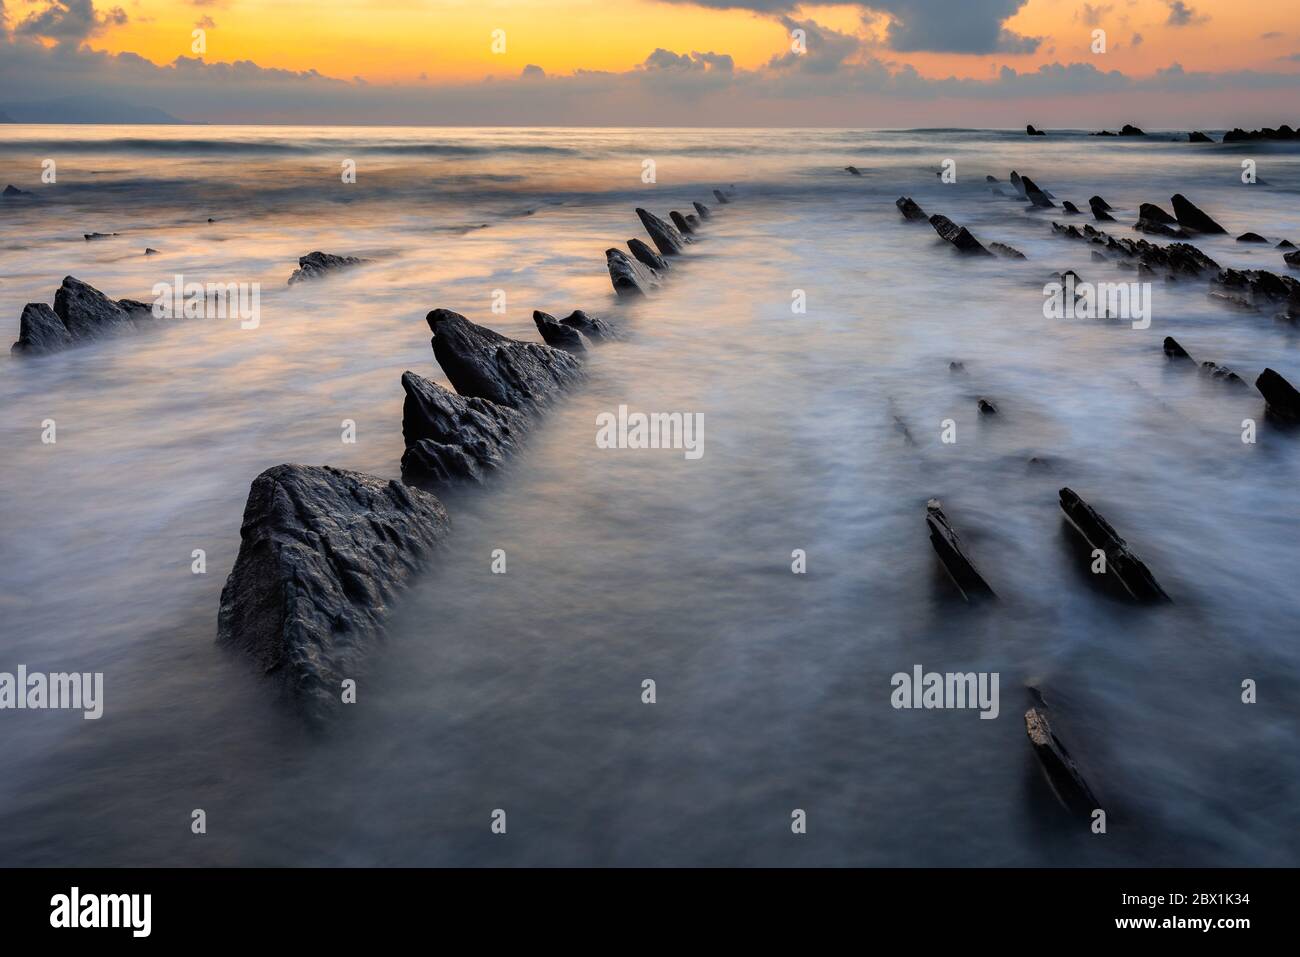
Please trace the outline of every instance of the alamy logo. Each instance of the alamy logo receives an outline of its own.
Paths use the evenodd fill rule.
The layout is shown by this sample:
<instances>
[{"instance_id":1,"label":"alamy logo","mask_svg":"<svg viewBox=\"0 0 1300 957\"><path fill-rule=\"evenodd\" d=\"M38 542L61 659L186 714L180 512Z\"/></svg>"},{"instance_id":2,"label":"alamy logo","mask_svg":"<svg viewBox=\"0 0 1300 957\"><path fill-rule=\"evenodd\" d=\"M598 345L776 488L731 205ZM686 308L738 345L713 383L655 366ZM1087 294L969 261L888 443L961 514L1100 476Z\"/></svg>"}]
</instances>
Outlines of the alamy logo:
<instances>
[{"instance_id":1,"label":"alamy logo","mask_svg":"<svg viewBox=\"0 0 1300 957\"><path fill-rule=\"evenodd\" d=\"M151 894L92 894L82 895L78 887L73 886L69 894L58 894L51 898L50 926L56 928L130 928L135 938L149 937L151 930Z\"/></svg>"},{"instance_id":2,"label":"alamy logo","mask_svg":"<svg viewBox=\"0 0 1300 957\"><path fill-rule=\"evenodd\" d=\"M260 283L231 282L225 283L186 282L184 275L178 274L173 277L173 282L158 282L152 288L153 301L152 312L155 317L161 319L213 319L238 318L242 329L256 329L260 324Z\"/></svg>"},{"instance_id":3,"label":"alamy logo","mask_svg":"<svg viewBox=\"0 0 1300 957\"><path fill-rule=\"evenodd\" d=\"M26 665L18 665L16 673L0 672L0 709L62 709L83 710L83 719L92 720L100 718L103 712L103 673L52 673L28 672Z\"/></svg>"},{"instance_id":4,"label":"alamy logo","mask_svg":"<svg viewBox=\"0 0 1300 957\"><path fill-rule=\"evenodd\" d=\"M596 446L603 449L682 449L687 460L699 460L703 453L704 413L655 413L629 412L627 405L619 405L617 413L603 412L596 415Z\"/></svg>"},{"instance_id":5,"label":"alamy logo","mask_svg":"<svg viewBox=\"0 0 1300 957\"><path fill-rule=\"evenodd\" d=\"M1050 319L1095 319L1106 318L1131 320L1132 328L1138 330L1149 328L1151 321L1151 283L1093 283L1077 281L1074 272L1064 274L1064 281L1048 283L1043 288L1043 316Z\"/></svg>"},{"instance_id":6,"label":"alamy logo","mask_svg":"<svg viewBox=\"0 0 1300 957\"><path fill-rule=\"evenodd\" d=\"M891 705L896 709L980 709L980 719L996 719L1000 711L999 696L1000 673L979 672L951 673L923 672L922 665L916 664L911 673L899 672L891 677Z\"/></svg>"}]
</instances>

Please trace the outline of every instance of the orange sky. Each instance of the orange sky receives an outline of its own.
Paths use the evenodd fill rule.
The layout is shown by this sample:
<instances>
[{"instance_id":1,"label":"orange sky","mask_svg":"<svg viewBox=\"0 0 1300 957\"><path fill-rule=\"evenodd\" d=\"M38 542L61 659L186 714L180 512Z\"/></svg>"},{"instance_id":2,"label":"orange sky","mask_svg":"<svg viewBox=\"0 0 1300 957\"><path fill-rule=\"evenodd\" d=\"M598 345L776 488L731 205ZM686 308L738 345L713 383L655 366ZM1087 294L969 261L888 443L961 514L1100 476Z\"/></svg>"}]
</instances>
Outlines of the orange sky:
<instances>
[{"instance_id":1,"label":"orange sky","mask_svg":"<svg viewBox=\"0 0 1300 957\"><path fill-rule=\"evenodd\" d=\"M207 30L207 62L251 60L262 66L309 70L346 79L357 75L371 82L412 82L424 74L431 82L517 76L525 64L537 64L552 75L579 69L621 71L634 67L658 46L681 53L697 50L731 54L739 68L752 68L789 48L785 29L774 18L739 9L722 10L648 0L245 0L121 0L127 22L103 27L88 42L96 49L134 52L160 64L190 53L191 31L205 16L216 24ZM884 61L913 64L924 76L986 77L1004 63L1025 71L1044 63L1086 61L1139 76L1176 61L1188 70L1300 70L1300 61L1285 59L1300 50L1300 2L1285 0L1190 0L1186 5L1208 20L1181 27L1167 25L1171 8L1166 0L1100 0L1100 26L1108 31L1109 52L1099 57L1088 50L1092 27L1082 20L1080 0L1030 0L1005 26L1020 34L1047 37L1036 53L1024 55L874 52ZM838 30L870 37L882 35L887 19L863 23L860 7L810 5L796 15ZM6 0L11 25L47 5L49 0ZM506 30L506 52L494 55L490 46L493 29ZM1131 43L1135 32L1144 39L1138 47ZM101 16L112 4L100 1Z\"/></svg>"}]
</instances>

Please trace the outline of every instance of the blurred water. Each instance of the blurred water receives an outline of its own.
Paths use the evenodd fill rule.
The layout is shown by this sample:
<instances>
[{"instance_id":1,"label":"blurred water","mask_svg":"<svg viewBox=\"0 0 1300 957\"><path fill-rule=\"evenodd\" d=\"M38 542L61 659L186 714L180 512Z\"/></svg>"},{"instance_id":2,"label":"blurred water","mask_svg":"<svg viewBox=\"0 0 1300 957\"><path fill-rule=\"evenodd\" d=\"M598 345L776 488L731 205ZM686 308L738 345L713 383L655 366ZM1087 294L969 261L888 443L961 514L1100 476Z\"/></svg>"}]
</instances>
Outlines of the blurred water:
<instances>
[{"instance_id":1,"label":"blurred water","mask_svg":"<svg viewBox=\"0 0 1300 957\"><path fill-rule=\"evenodd\" d=\"M1265 365L1300 383L1296 327L1208 302L1203 283L1156 284L1153 326L1042 317L1042 284L1067 267L1094 281L1132 278L1090 261L1088 246L1053 238L1048 216L990 194L983 179L1016 168L1081 207L1097 191L1116 207L1122 236L1138 204L1183 192L1230 228L1300 241L1300 155L1285 149L976 132L4 127L0 178L36 195L0 202L0 315L12 340L24 302L50 300L64 274L139 300L169 278L262 284L261 327L198 320L34 360L1 360L0 669L105 671L106 715L0 711L0 864L1294 864L1298 862L1297 439L1263 422L1261 399L1165 363L1164 335L1252 380ZM328 464L396 477L405 368L441 380L422 315L438 305L533 342L531 311L585 309L623 325L629 337L590 355L591 381L545 417L509 468L485 487L445 496L455 526L448 553L398 603L355 705L325 734L310 734L249 667L214 646L218 594L234 558L248 482L280 461ZM653 301L615 303L602 251L640 233L633 205L665 213L733 182L738 192ZM1079 568L1055 498L1067 483L1100 509L1145 559L1176 604L1145 610L1112 600ZM1061 732L1108 808L1109 834L1095 837L1063 816L1038 776L1022 727L1027 682L1045 689ZM596 449L595 415L618 407L705 413L705 456ZM999 671L1002 715L891 709L889 676L920 663L929 671ZM973 610L956 598L927 541L923 503L939 496L1002 601ZM902 223L892 201L902 193L1028 255L1026 262L958 260L927 226ZM298 256L314 249L374 258L374 264L311 285L285 286ZM1221 264L1283 270L1280 253L1224 237L1197 240ZM1240 184L1241 159L1254 158L1267 187ZM808 811L808 835L790 834L791 808ZM508 835L489 834L492 809L508 811ZM1242 419L1260 420L1258 444L1240 442ZM190 834L191 809L206 809L209 834ZM1242 679L1258 681L1259 704L1240 703ZM794 548L808 551L808 575L790 574ZM933 175L945 158L957 161L956 185ZM492 549L506 549L508 574L490 574ZM194 548L207 550L208 575L190 574ZM58 184L39 183L44 158L56 159ZM642 679L657 681L658 704L640 703ZM507 315L490 313L492 290L507 290ZM656 160L658 184L641 184L642 159ZM341 420L356 420L358 443L340 442ZM39 442L45 418L57 420L57 444ZM808 313L791 314L792 290L807 292ZM357 160L358 182L340 183L343 160ZM1000 407L995 420L976 413L981 394ZM939 441L946 418L957 421L957 444Z\"/></svg>"}]
</instances>

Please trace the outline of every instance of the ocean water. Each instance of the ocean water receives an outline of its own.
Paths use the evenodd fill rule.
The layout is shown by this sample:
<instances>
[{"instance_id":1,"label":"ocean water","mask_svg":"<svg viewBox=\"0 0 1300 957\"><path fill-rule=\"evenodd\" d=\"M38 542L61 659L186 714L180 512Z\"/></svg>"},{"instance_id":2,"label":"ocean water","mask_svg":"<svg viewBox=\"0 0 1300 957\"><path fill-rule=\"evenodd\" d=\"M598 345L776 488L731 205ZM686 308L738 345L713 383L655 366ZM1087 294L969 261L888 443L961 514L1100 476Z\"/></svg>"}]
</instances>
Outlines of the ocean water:
<instances>
[{"instance_id":1,"label":"ocean water","mask_svg":"<svg viewBox=\"0 0 1300 957\"><path fill-rule=\"evenodd\" d=\"M1300 151L1266 144L1230 146L984 131L534 130L3 126L0 178L35 195L0 201L0 323L13 340L24 302L47 301L70 274L117 298L149 299L155 282L260 282L261 321L190 320L37 359L0 359L0 671L103 671L105 714L0 710L0 865L1293 865L1300 862L1299 436L1269 424L1254 388L1235 389L1164 360L1164 335L1252 380L1266 366L1300 384L1298 327L1210 301L1205 282L1154 283L1152 324L1043 317L1043 284L1068 267L1089 281L1133 279L1051 232L1053 217L987 189L1014 168L1081 208L1097 192L1117 208L1112 233L1127 236L1137 206L1183 192L1230 229L1196 244L1223 265L1284 271L1279 251L1232 241L1247 229L1300 243ZM354 704L324 731L310 730L249 664L214 644L219 591L238 551L241 512L251 479L275 463L328 464L396 478L402 449L400 373L409 369L441 381L423 315L446 306L510 336L538 342L530 312L584 309L622 327L626 338L591 352L589 380L536 424L525 449L486 485L443 495L454 525L446 552L395 602ZM614 300L602 253L641 233L633 208L684 209L697 198L718 212L657 297L627 305ZM1113 599L1081 565L1056 500L1067 484L1100 510L1145 560L1174 603L1144 608ZM1104 836L1067 817L1044 784L1023 731L1030 684L1047 696L1056 727L1108 811ZM596 415L618 408L704 414L704 455L597 448ZM999 673L1000 714L891 708L892 674L925 671ZM923 506L938 496L1000 600L973 608L958 599L928 543ZM893 205L900 194L1025 253L1026 261L961 259L926 226L903 223ZM299 255L318 249L374 261L315 284L285 285ZM1241 160L1254 159L1265 185L1241 183ZM735 203L717 208L710 190L733 183ZM794 808L807 811L807 834L790 833ZM1242 443L1242 420L1258 420L1258 442ZM506 550L507 574L491 574L492 550ZM507 834L490 833L493 810L507 811ZM190 833L193 809L206 811L207 834ZM956 161L955 184L934 175L946 158ZM807 574L791 574L793 550L806 550ZM207 574L191 573L192 550L206 551ZM1257 682L1258 703L1242 704L1243 680ZM57 184L39 181L45 159L56 161ZM41 443L43 420L57 422L57 443ZM356 422L356 444L341 442L342 420ZM656 681L656 704L640 701L645 678Z\"/></svg>"}]
</instances>

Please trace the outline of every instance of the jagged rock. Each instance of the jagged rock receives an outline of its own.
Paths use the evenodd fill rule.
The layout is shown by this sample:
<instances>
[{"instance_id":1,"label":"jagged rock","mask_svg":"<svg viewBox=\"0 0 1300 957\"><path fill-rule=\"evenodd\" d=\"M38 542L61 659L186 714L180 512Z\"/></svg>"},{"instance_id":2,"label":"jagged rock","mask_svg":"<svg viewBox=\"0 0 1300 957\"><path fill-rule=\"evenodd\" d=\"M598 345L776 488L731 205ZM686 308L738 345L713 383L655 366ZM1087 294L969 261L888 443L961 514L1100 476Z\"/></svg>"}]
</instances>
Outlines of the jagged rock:
<instances>
[{"instance_id":1,"label":"jagged rock","mask_svg":"<svg viewBox=\"0 0 1300 957\"><path fill-rule=\"evenodd\" d=\"M1084 239L1084 234L1078 230L1075 226L1062 224L1053 222L1053 231L1059 234L1065 235L1071 238L1078 239Z\"/></svg>"},{"instance_id":2,"label":"jagged rock","mask_svg":"<svg viewBox=\"0 0 1300 957\"><path fill-rule=\"evenodd\" d=\"M1198 131L1189 132L1189 142L1196 143L1213 143L1214 141L1210 136Z\"/></svg>"},{"instance_id":3,"label":"jagged rock","mask_svg":"<svg viewBox=\"0 0 1300 957\"><path fill-rule=\"evenodd\" d=\"M650 289L658 287L661 283L660 277L656 271L629 257L617 248L606 249L607 266L614 289L620 298L628 298L647 295Z\"/></svg>"},{"instance_id":4,"label":"jagged rock","mask_svg":"<svg viewBox=\"0 0 1300 957\"><path fill-rule=\"evenodd\" d=\"M661 273L666 272L671 268L668 261L659 255L640 239L634 238L628 240L627 244L635 259L651 269Z\"/></svg>"},{"instance_id":5,"label":"jagged rock","mask_svg":"<svg viewBox=\"0 0 1300 957\"><path fill-rule=\"evenodd\" d=\"M1122 128L1119 134L1121 136L1143 136L1147 135L1144 130L1128 124L1125 124Z\"/></svg>"},{"instance_id":6,"label":"jagged rock","mask_svg":"<svg viewBox=\"0 0 1300 957\"><path fill-rule=\"evenodd\" d=\"M71 341L90 340L113 334L122 329L130 327L136 320L146 318L136 310L140 304L127 300L115 302L93 287L73 277L67 276L55 296L53 310L69 332Z\"/></svg>"},{"instance_id":7,"label":"jagged rock","mask_svg":"<svg viewBox=\"0 0 1300 957\"><path fill-rule=\"evenodd\" d=\"M243 515L240 551L222 592L218 621L218 642L249 656L266 674L275 676L288 693L317 713L339 703L342 681L362 674L369 650L379 635L390 603L430 554L449 526L446 510L434 496L394 481L334 468L284 464L266 470L253 481Z\"/></svg>"},{"instance_id":8,"label":"jagged rock","mask_svg":"<svg viewBox=\"0 0 1300 957\"><path fill-rule=\"evenodd\" d=\"M1289 276L1275 274L1264 270L1245 270L1223 269L1213 278L1212 283L1221 290L1214 294L1223 299L1229 299L1248 308L1261 308L1271 303L1282 302L1286 304L1288 318L1300 317L1300 282Z\"/></svg>"},{"instance_id":9,"label":"jagged rock","mask_svg":"<svg viewBox=\"0 0 1300 957\"><path fill-rule=\"evenodd\" d=\"M1063 201L1062 206L1065 213L1073 215L1078 214L1081 212L1076 205L1069 201Z\"/></svg>"},{"instance_id":10,"label":"jagged rock","mask_svg":"<svg viewBox=\"0 0 1300 957\"><path fill-rule=\"evenodd\" d=\"M929 222L941 237L952 244L960 251L965 254L992 255L969 232L965 227L959 227L946 217L939 214L930 217Z\"/></svg>"},{"instance_id":11,"label":"jagged rock","mask_svg":"<svg viewBox=\"0 0 1300 957\"><path fill-rule=\"evenodd\" d=\"M590 316L582 310L575 310L568 316L560 320L561 324L578 330L591 341L597 343L617 338L613 329L602 319Z\"/></svg>"},{"instance_id":12,"label":"jagged rock","mask_svg":"<svg viewBox=\"0 0 1300 957\"><path fill-rule=\"evenodd\" d=\"M998 410L994 404L986 398L980 397L977 401L977 407L980 413L987 415L997 414Z\"/></svg>"},{"instance_id":13,"label":"jagged rock","mask_svg":"<svg viewBox=\"0 0 1300 957\"><path fill-rule=\"evenodd\" d=\"M7 185L4 189L2 195L5 197L10 197L26 195L30 195L27 191L23 191L12 185Z\"/></svg>"},{"instance_id":14,"label":"jagged rock","mask_svg":"<svg viewBox=\"0 0 1300 957\"><path fill-rule=\"evenodd\" d=\"M1165 337L1163 344L1163 350L1165 355L1170 358L1177 359L1186 359L1190 361L1191 357L1181 345L1176 340L1171 337Z\"/></svg>"},{"instance_id":15,"label":"jagged rock","mask_svg":"<svg viewBox=\"0 0 1300 957\"><path fill-rule=\"evenodd\" d=\"M1169 597L1158 584L1146 566L1129 548L1126 542L1098 512L1067 487L1059 490L1060 505L1070 523L1094 550L1099 549L1105 553L1105 574L1117 580L1134 599L1141 601L1170 601Z\"/></svg>"},{"instance_id":16,"label":"jagged rock","mask_svg":"<svg viewBox=\"0 0 1300 957\"><path fill-rule=\"evenodd\" d=\"M931 543L947 572L967 602L983 598L995 598L995 594L966 554L961 541L943 510L939 499L930 499L926 508L926 520Z\"/></svg>"},{"instance_id":17,"label":"jagged rock","mask_svg":"<svg viewBox=\"0 0 1300 957\"><path fill-rule=\"evenodd\" d=\"M579 379L583 373L581 363L567 352L544 345L517 341L475 324L460 314L444 309L435 309L427 314L426 320L434 334L433 347L435 357L454 387L462 396L483 398L522 411L542 406L554 399L563 388Z\"/></svg>"},{"instance_id":18,"label":"jagged rock","mask_svg":"<svg viewBox=\"0 0 1300 957\"><path fill-rule=\"evenodd\" d=\"M1020 251L1009 245L998 242L991 242L988 248L997 254L1005 258L1018 259L1026 259L1025 255Z\"/></svg>"},{"instance_id":19,"label":"jagged rock","mask_svg":"<svg viewBox=\"0 0 1300 957\"><path fill-rule=\"evenodd\" d=\"M861 172L854 166L849 166L843 168L852 175L857 176L862 176Z\"/></svg>"},{"instance_id":20,"label":"jagged rock","mask_svg":"<svg viewBox=\"0 0 1300 957\"><path fill-rule=\"evenodd\" d=\"M1028 176L1021 176L1021 182L1026 196L1035 207L1044 208L1055 208L1055 204L1047 196Z\"/></svg>"},{"instance_id":21,"label":"jagged rock","mask_svg":"<svg viewBox=\"0 0 1300 957\"><path fill-rule=\"evenodd\" d=\"M711 218L711 212L707 206L697 201L693 202L693 206L701 220L707 220Z\"/></svg>"},{"instance_id":22,"label":"jagged rock","mask_svg":"<svg viewBox=\"0 0 1300 957\"><path fill-rule=\"evenodd\" d=\"M1114 217L1107 211L1110 207L1104 204L1104 201L1098 202L1101 197L1093 197L1090 201L1090 209L1096 221L1114 221Z\"/></svg>"},{"instance_id":23,"label":"jagged rock","mask_svg":"<svg viewBox=\"0 0 1300 957\"><path fill-rule=\"evenodd\" d=\"M1140 219L1132 226L1135 230L1149 234L1168 238L1183 239L1188 238L1188 234L1179 227L1144 219Z\"/></svg>"},{"instance_id":24,"label":"jagged rock","mask_svg":"<svg viewBox=\"0 0 1300 957\"><path fill-rule=\"evenodd\" d=\"M1071 814L1081 818L1089 818L1101 805L1067 750L1054 731L1046 714L1046 708L1032 707L1024 715L1026 733L1041 767L1053 792L1062 804Z\"/></svg>"},{"instance_id":25,"label":"jagged rock","mask_svg":"<svg viewBox=\"0 0 1300 957\"><path fill-rule=\"evenodd\" d=\"M1109 204L1099 195L1095 195L1089 198L1089 205L1094 211L1099 208L1106 211L1110 211L1113 207Z\"/></svg>"},{"instance_id":26,"label":"jagged rock","mask_svg":"<svg viewBox=\"0 0 1300 957\"><path fill-rule=\"evenodd\" d=\"M679 232L673 225L657 217L642 208L637 208L636 212L647 232L662 255L669 256L680 254L690 240Z\"/></svg>"},{"instance_id":27,"label":"jagged rock","mask_svg":"<svg viewBox=\"0 0 1300 957\"><path fill-rule=\"evenodd\" d=\"M1265 237L1253 232L1246 232L1237 237L1236 241L1247 243L1268 243L1269 241Z\"/></svg>"},{"instance_id":28,"label":"jagged rock","mask_svg":"<svg viewBox=\"0 0 1300 957\"><path fill-rule=\"evenodd\" d=\"M334 270L364 264L369 261L351 256L342 256L315 251L299 258L299 268L295 270L289 279L287 284L292 285L306 280L319 278Z\"/></svg>"},{"instance_id":29,"label":"jagged rock","mask_svg":"<svg viewBox=\"0 0 1300 957\"><path fill-rule=\"evenodd\" d=\"M1226 133L1223 139L1224 143L1258 140L1292 140L1300 138L1300 133L1293 129L1288 124L1283 124L1278 129L1266 128L1248 132L1240 128L1236 128Z\"/></svg>"},{"instance_id":30,"label":"jagged rock","mask_svg":"<svg viewBox=\"0 0 1300 957\"><path fill-rule=\"evenodd\" d=\"M1114 137L1118 134L1105 130L1094 132L1089 134L1090 136L1107 137Z\"/></svg>"},{"instance_id":31,"label":"jagged rock","mask_svg":"<svg viewBox=\"0 0 1300 957\"><path fill-rule=\"evenodd\" d=\"M1026 132L1028 136L1042 136L1046 135L1045 132L1038 130L1032 125L1026 125Z\"/></svg>"},{"instance_id":32,"label":"jagged rock","mask_svg":"<svg viewBox=\"0 0 1300 957\"><path fill-rule=\"evenodd\" d=\"M584 354L586 350L581 334L574 328L561 324L555 317L540 311L534 311L533 316L534 321L543 339L547 345L558 348L573 354Z\"/></svg>"},{"instance_id":33,"label":"jagged rock","mask_svg":"<svg viewBox=\"0 0 1300 957\"><path fill-rule=\"evenodd\" d=\"M1290 423L1300 422L1300 393L1282 375L1267 367L1258 377L1255 384L1257 389L1266 400L1267 410L1274 417Z\"/></svg>"},{"instance_id":34,"label":"jagged rock","mask_svg":"<svg viewBox=\"0 0 1300 957\"><path fill-rule=\"evenodd\" d=\"M43 303L28 303L24 308L20 318L20 334L18 340L10 348L13 353L37 354L56 351L70 345L74 339L63 322L50 306Z\"/></svg>"},{"instance_id":35,"label":"jagged rock","mask_svg":"<svg viewBox=\"0 0 1300 957\"><path fill-rule=\"evenodd\" d=\"M1181 194L1175 194L1171 199L1175 215L1179 224L1185 228L1208 234L1223 234L1228 231Z\"/></svg>"},{"instance_id":36,"label":"jagged rock","mask_svg":"<svg viewBox=\"0 0 1300 957\"><path fill-rule=\"evenodd\" d=\"M1208 360L1200 363L1200 371L1214 379L1227 382L1234 385L1245 385L1244 381L1234 372L1228 368Z\"/></svg>"},{"instance_id":37,"label":"jagged rock","mask_svg":"<svg viewBox=\"0 0 1300 957\"><path fill-rule=\"evenodd\" d=\"M924 212L922 208L909 197L900 197L896 202L896 206L905 219L912 221L928 221L929 217Z\"/></svg>"},{"instance_id":38,"label":"jagged rock","mask_svg":"<svg viewBox=\"0 0 1300 957\"><path fill-rule=\"evenodd\" d=\"M1023 180L1016 170L1012 170L1009 177L1009 181L1013 187L1022 198L1027 198L1027 195Z\"/></svg>"},{"instance_id":39,"label":"jagged rock","mask_svg":"<svg viewBox=\"0 0 1300 957\"><path fill-rule=\"evenodd\" d=\"M669 216L674 226L685 236L691 235L694 231L687 219L679 212L675 210L670 212Z\"/></svg>"},{"instance_id":40,"label":"jagged rock","mask_svg":"<svg viewBox=\"0 0 1300 957\"><path fill-rule=\"evenodd\" d=\"M404 482L425 488L453 480L480 480L484 473L500 466L508 453L518 447L526 425L526 417L513 409L479 398L466 398L408 370L401 379L406 396L403 411L403 436L406 448L401 467Z\"/></svg>"},{"instance_id":41,"label":"jagged rock","mask_svg":"<svg viewBox=\"0 0 1300 957\"><path fill-rule=\"evenodd\" d=\"M120 234L116 232L110 233L105 233L93 232L91 233L83 234L85 240L87 241L102 240L119 236Z\"/></svg>"}]
</instances>

